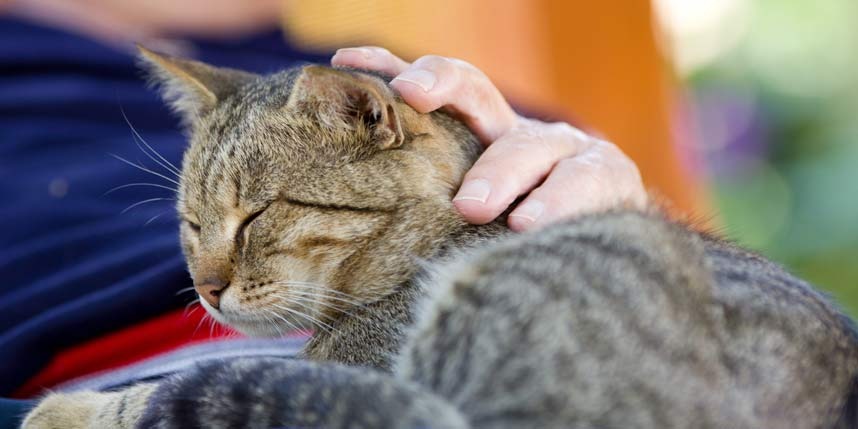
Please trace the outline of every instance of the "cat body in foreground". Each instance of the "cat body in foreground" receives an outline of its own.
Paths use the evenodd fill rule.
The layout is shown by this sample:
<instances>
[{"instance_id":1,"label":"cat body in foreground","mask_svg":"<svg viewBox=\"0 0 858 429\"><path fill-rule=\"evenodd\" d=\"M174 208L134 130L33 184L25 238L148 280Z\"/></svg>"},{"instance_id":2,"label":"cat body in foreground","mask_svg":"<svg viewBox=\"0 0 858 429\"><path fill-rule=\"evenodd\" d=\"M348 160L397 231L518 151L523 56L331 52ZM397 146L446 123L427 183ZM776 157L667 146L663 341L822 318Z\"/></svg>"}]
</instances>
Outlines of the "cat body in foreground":
<instances>
[{"instance_id":1,"label":"cat body in foreground","mask_svg":"<svg viewBox=\"0 0 858 429\"><path fill-rule=\"evenodd\" d=\"M658 214L619 210L586 216L531 233L511 236L500 221L484 226L470 226L458 217L449 199L479 152L479 144L462 125L441 114L419 115L393 95L381 79L365 73L308 66L265 77L144 53L147 63L190 128L192 141L184 160L179 196L183 246L204 306L217 319L251 335L277 335L293 327L314 327L316 332L303 353L309 360L239 359L203 364L193 371L115 392L83 392L49 395L29 416L24 427L511 427L855 427L858 338L851 322L810 286L765 259L672 222Z\"/></svg>"}]
</instances>

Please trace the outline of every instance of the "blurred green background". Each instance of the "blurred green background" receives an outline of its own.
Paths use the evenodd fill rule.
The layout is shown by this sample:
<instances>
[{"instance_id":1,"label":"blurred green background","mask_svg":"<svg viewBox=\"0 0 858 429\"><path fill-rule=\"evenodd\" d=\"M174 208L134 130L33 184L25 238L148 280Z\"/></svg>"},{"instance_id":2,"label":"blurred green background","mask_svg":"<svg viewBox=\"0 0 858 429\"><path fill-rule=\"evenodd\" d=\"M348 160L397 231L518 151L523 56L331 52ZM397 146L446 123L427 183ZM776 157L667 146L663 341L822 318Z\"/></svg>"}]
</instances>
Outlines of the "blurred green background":
<instances>
[{"instance_id":1,"label":"blurred green background","mask_svg":"<svg viewBox=\"0 0 858 429\"><path fill-rule=\"evenodd\" d=\"M687 89L686 115L692 119L694 138L689 139L699 146L695 152L702 154L702 166L712 186L714 203L728 235L788 266L792 271L833 294L839 303L854 316L858 316L858 0L727 0L721 1L665 0L656 2L656 11L666 30L665 44Z\"/></svg>"}]
</instances>

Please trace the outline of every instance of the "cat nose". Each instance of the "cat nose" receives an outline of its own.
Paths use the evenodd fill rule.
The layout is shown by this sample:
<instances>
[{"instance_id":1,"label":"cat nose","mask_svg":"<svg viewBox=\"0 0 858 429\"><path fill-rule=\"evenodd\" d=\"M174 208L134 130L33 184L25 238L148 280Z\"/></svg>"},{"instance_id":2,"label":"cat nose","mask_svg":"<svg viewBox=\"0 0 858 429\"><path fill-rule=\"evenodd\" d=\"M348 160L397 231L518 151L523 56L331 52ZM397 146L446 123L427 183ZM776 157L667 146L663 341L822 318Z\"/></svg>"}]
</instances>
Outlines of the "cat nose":
<instances>
[{"instance_id":1,"label":"cat nose","mask_svg":"<svg viewBox=\"0 0 858 429\"><path fill-rule=\"evenodd\" d=\"M211 278L194 285L195 290L198 292L199 296L215 309L219 308L220 297L224 290L229 286L229 282L216 278Z\"/></svg>"}]
</instances>

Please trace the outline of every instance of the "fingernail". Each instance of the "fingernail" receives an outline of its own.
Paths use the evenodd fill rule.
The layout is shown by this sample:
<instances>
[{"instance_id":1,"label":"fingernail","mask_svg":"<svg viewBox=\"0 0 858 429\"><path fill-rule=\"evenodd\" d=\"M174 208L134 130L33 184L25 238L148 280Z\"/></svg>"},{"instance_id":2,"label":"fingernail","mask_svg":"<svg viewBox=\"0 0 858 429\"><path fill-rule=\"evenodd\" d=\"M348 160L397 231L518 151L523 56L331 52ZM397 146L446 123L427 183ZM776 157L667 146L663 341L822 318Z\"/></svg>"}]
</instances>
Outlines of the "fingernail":
<instances>
[{"instance_id":1,"label":"fingernail","mask_svg":"<svg viewBox=\"0 0 858 429\"><path fill-rule=\"evenodd\" d=\"M343 48L338 50L337 50L334 56L336 56L342 53L344 54L353 53L360 55L367 60L372 58L373 53L370 49L362 48Z\"/></svg>"},{"instance_id":2,"label":"fingernail","mask_svg":"<svg viewBox=\"0 0 858 429\"><path fill-rule=\"evenodd\" d=\"M460 188L459 191L453 200L454 201L466 201L464 200L477 201L481 203L486 202L491 192L491 185L489 181L484 179L476 179L465 182Z\"/></svg>"},{"instance_id":3,"label":"fingernail","mask_svg":"<svg viewBox=\"0 0 858 429\"><path fill-rule=\"evenodd\" d=\"M418 86L425 92L429 92L434 86L436 82L436 78L434 74L426 70L410 70L403 73L396 77L392 82L401 81L410 83Z\"/></svg>"},{"instance_id":4,"label":"fingernail","mask_svg":"<svg viewBox=\"0 0 858 429\"><path fill-rule=\"evenodd\" d=\"M544 205L541 201L535 200L529 200L515 209L513 213L508 216L513 217L518 217L535 223L539 217L544 213Z\"/></svg>"}]
</instances>

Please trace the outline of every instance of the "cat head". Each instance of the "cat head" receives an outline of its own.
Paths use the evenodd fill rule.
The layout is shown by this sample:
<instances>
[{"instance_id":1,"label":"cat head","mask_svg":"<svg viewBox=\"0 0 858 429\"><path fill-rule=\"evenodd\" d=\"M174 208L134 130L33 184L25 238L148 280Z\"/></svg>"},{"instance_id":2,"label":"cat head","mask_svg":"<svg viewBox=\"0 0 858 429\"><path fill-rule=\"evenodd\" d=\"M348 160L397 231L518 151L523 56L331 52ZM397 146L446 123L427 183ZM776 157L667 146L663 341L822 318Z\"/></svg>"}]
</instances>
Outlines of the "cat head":
<instances>
[{"instance_id":1,"label":"cat head","mask_svg":"<svg viewBox=\"0 0 858 429\"><path fill-rule=\"evenodd\" d=\"M293 327L310 328L347 311L350 306L369 303L392 292L393 287L413 274L417 259L430 256L452 230L463 226L450 201L463 175L478 154L480 144L462 125L442 114L418 114L393 93L382 77L365 72L308 65L264 76L156 54L141 47L141 59L166 100L181 117L191 140L184 157L177 197L181 240L190 272L203 306L219 321L251 335L277 335Z\"/></svg>"}]
</instances>

